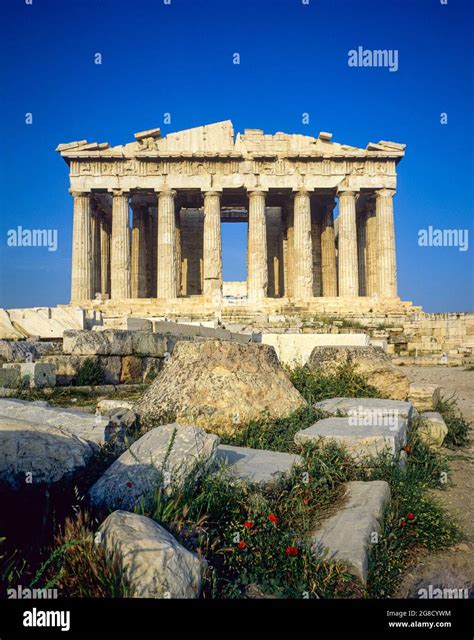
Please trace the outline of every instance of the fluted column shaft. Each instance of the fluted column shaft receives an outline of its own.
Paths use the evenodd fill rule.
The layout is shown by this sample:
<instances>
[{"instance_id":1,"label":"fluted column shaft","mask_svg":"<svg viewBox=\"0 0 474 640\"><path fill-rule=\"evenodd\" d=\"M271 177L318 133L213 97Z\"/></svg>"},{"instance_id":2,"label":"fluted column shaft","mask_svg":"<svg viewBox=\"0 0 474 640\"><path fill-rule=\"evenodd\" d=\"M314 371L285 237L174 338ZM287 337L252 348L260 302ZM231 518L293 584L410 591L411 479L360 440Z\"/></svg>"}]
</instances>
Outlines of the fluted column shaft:
<instances>
[{"instance_id":1,"label":"fluted column shaft","mask_svg":"<svg viewBox=\"0 0 474 640\"><path fill-rule=\"evenodd\" d=\"M216 296L220 297L222 292L222 257L221 234L220 193L213 191L204 192L204 220L203 243L203 294L207 296Z\"/></svg>"},{"instance_id":2,"label":"fluted column shaft","mask_svg":"<svg viewBox=\"0 0 474 640\"><path fill-rule=\"evenodd\" d=\"M366 263L366 212L364 208L356 213L357 238L358 260L359 291L359 296L366 296L366 279Z\"/></svg>"},{"instance_id":3,"label":"fluted column shaft","mask_svg":"<svg viewBox=\"0 0 474 640\"><path fill-rule=\"evenodd\" d=\"M333 197L330 202L324 203L323 210L323 214L321 238L321 247L322 279L322 295L328 297L333 297L337 296L337 280L336 257L333 211L335 204Z\"/></svg>"},{"instance_id":4,"label":"fluted column shaft","mask_svg":"<svg viewBox=\"0 0 474 640\"><path fill-rule=\"evenodd\" d=\"M112 226L111 249L111 299L123 300L130 298L131 293L130 282L130 238L129 215L129 193L121 190L114 190L112 202Z\"/></svg>"},{"instance_id":5,"label":"fluted column shaft","mask_svg":"<svg viewBox=\"0 0 474 640\"><path fill-rule=\"evenodd\" d=\"M102 295L110 294L110 225L104 215L102 215L99 220L100 234L100 246L101 268L100 270L101 282L100 290Z\"/></svg>"},{"instance_id":6,"label":"fluted column shaft","mask_svg":"<svg viewBox=\"0 0 474 640\"><path fill-rule=\"evenodd\" d=\"M356 213L356 192L347 190L338 192L339 202L338 245L338 266L339 288L339 296L358 296L358 265L357 242Z\"/></svg>"},{"instance_id":7,"label":"fluted column shaft","mask_svg":"<svg viewBox=\"0 0 474 640\"><path fill-rule=\"evenodd\" d=\"M91 245L92 243L91 236L91 220L90 197L89 193L84 193L71 191L74 201L73 225L72 263L71 286L71 302L78 302L92 299Z\"/></svg>"},{"instance_id":8,"label":"fluted column shaft","mask_svg":"<svg viewBox=\"0 0 474 640\"><path fill-rule=\"evenodd\" d=\"M133 210L132 235L131 260L131 298L137 298L146 297L147 289L147 272L146 274L147 258L146 227L146 209L145 205L138 203L132 204Z\"/></svg>"},{"instance_id":9,"label":"fluted column shaft","mask_svg":"<svg viewBox=\"0 0 474 640\"><path fill-rule=\"evenodd\" d=\"M312 266L313 280L312 295L319 298L322 294L322 251L321 242L322 220L321 221L322 213L319 202L313 202L311 209L311 231L312 253Z\"/></svg>"},{"instance_id":10,"label":"fluted column shaft","mask_svg":"<svg viewBox=\"0 0 474 640\"><path fill-rule=\"evenodd\" d=\"M178 295L176 241L175 197L177 192L173 190L165 190L160 192L158 199L157 262L157 298L176 298Z\"/></svg>"},{"instance_id":11,"label":"fluted column shaft","mask_svg":"<svg viewBox=\"0 0 474 640\"><path fill-rule=\"evenodd\" d=\"M313 297L313 264L312 247L311 224L311 215L310 194L306 191L298 191L294 197L294 284L293 297L303 299Z\"/></svg>"},{"instance_id":12,"label":"fluted column shaft","mask_svg":"<svg viewBox=\"0 0 474 640\"><path fill-rule=\"evenodd\" d=\"M379 293L378 286L378 242L377 221L375 209L375 201L371 198L367 204L366 215L366 295L370 297Z\"/></svg>"},{"instance_id":13,"label":"fluted column shaft","mask_svg":"<svg viewBox=\"0 0 474 640\"><path fill-rule=\"evenodd\" d=\"M397 284L394 225L393 204L393 196L395 192L393 189L381 189L376 192L376 207L377 227L378 249L378 280L379 294L384 297L397 297Z\"/></svg>"},{"instance_id":14,"label":"fluted column shaft","mask_svg":"<svg viewBox=\"0 0 474 640\"><path fill-rule=\"evenodd\" d=\"M249 208L248 241L247 279L248 299L251 302L257 302L262 300L267 294L268 278L267 255L266 223L265 212L265 193L261 191L253 191L249 193Z\"/></svg>"}]
</instances>

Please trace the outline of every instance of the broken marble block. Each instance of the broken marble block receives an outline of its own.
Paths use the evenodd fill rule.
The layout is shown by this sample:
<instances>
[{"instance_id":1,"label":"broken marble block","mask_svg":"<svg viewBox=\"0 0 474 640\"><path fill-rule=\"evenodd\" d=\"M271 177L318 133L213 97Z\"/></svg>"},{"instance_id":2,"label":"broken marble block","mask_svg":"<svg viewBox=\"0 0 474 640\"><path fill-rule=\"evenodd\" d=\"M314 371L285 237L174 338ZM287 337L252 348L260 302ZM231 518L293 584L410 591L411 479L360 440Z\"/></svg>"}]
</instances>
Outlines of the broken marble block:
<instances>
[{"instance_id":1,"label":"broken marble block","mask_svg":"<svg viewBox=\"0 0 474 640\"><path fill-rule=\"evenodd\" d=\"M394 421L380 421L373 423L366 423L350 417L333 417L320 420L306 429L300 431L295 434L295 442L302 445L309 443L321 444L332 441L345 447L350 455L356 460L361 460L368 457L374 457L380 454L387 453L397 458L401 450L406 445L407 433L407 420L399 417Z\"/></svg>"},{"instance_id":2,"label":"broken marble block","mask_svg":"<svg viewBox=\"0 0 474 640\"><path fill-rule=\"evenodd\" d=\"M291 472L294 466L303 463L302 457L293 454L226 445L219 445L217 448L217 459L226 462L229 475L235 479L258 484L268 484L274 482L284 474Z\"/></svg>"},{"instance_id":3,"label":"broken marble block","mask_svg":"<svg viewBox=\"0 0 474 640\"><path fill-rule=\"evenodd\" d=\"M313 551L319 555L325 554L325 559L345 561L351 572L365 584L368 576L369 557L371 545L377 543L381 530L381 524L385 510L391 499L390 487L386 481L373 481L367 482L356 481L345 484L344 502L341 508L333 515L323 522L319 528L312 534Z\"/></svg>"},{"instance_id":4,"label":"broken marble block","mask_svg":"<svg viewBox=\"0 0 474 640\"><path fill-rule=\"evenodd\" d=\"M328 399L315 403L314 408L325 412L334 416L360 416L361 420L372 421L377 418L382 422L387 422L401 418L410 422L418 413L411 402L374 398L359 398L337 397Z\"/></svg>"}]
</instances>

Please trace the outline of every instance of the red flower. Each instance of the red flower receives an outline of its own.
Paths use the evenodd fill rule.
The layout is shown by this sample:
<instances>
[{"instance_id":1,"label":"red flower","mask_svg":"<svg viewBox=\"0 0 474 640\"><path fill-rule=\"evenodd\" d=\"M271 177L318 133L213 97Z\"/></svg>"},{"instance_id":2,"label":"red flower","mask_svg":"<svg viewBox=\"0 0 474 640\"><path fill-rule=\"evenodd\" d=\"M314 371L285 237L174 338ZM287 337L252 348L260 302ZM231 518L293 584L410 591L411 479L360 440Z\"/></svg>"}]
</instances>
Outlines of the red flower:
<instances>
[{"instance_id":1,"label":"red flower","mask_svg":"<svg viewBox=\"0 0 474 640\"><path fill-rule=\"evenodd\" d=\"M288 546L285 550L285 553L290 556L297 556L298 554L298 550L296 547L292 546Z\"/></svg>"},{"instance_id":2,"label":"red flower","mask_svg":"<svg viewBox=\"0 0 474 640\"><path fill-rule=\"evenodd\" d=\"M407 514L407 518L410 522L411 521L415 520L415 515L411 512Z\"/></svg>"},{"instance_id":3,"label":"red flower","mask_svg":"<svg viewBox=\"0 0 474 640\"><path fill-rule=\"evenodd\" d=\"M132 487L132 484L129 480L127 483L127 487L130 488Z\"/></svg>"},{"instance_id":4,"label":"red flower","mask_svg":"<svg viewBox=\"0 0 474 640\"><path fill-rule=\"evenodd\" d=\"M242 540L237 543L237 547L240 549L244 549L246 546L246 545L245 541Z\"/></svg>"},{"instance_id":5,"label":"red flower","mask_svg":"<svg viewBox=\"0 0 474 640\"><path fill-rule=\"evenodd\" d=\"M403 448L403 450L407 453L411 453L412 449L412 447L408 445Z\"/></svg>"},{"instance_id":6,"label":"red flower","mask_svg":"<svg viewBox=\"0 0 474 640\"><path fill-rule=\"evenodd\" d=\"M401 520L400 523L401 526L403 527L407 526L407 524L405 520Z\"/></svg>"},{"instance_id":7,"label":"red flower","mask_svg":"<svg viewBox=\"0 0 474 640\"><path fill-rule=\"evenodd\" d=\"M252 521L245 521L243 524L243 526L250 529L251 528L255 525L254 524Z\"/></svg>"},{"instance_id":8,"label":"red flower","mask_svg":"<svg viewBox=\"0 0 474 640\"><path fill-rule=\"evenodd\" d=\"M271 513L270 513L268 517L268 520L273 523L276 524L278 523L278 518L275 514Z\"/></svg>"},{"instance_id":9,"label":"red flower","mask_svg":"<svg viewBox=\"0 0 474 640\"><path fill-rule=\"evenodd\" d=\"M312 499L308 497L304 497L306 498L303 498L303 503L305 504L309 504L311 500Z\"/></svg>"}]
</instances>

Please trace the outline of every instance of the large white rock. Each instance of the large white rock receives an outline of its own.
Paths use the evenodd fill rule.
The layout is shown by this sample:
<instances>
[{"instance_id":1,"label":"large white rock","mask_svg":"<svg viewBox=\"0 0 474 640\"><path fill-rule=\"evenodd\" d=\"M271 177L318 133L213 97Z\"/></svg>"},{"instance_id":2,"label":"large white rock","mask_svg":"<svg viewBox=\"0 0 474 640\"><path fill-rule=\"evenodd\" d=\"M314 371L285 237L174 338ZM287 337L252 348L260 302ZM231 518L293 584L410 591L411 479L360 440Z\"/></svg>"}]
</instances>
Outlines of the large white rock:
<instances>
[{"instance_id":1,"label":"large white rock","mask_svg":"<svg viewBox=\"0 0 474 640\"><path fill-rule=\"evenodd\" d=\"M295 465L302 464L303 461L301 457L293 454L226 445L219 445L217 449L217 457L228 465L228 471L230 476L236 479L252 483L265 484L271 483L278 479L282 474L289 473Z\"/></svg>"},{"instance_id":2,"label":"large white rock","mask_svg":"<svg viewBox=\"0 0 474 640\"><path fill-rule=\"evenodd\" d=\"M269 333L263 333L261 337L261 343L273 346L281 363L291 366L298 365L303 365L307 363L315 347L324 346L365 346L369 345L369 336L363 333L358 334L354 333L342 334L321 334L315 333L303 334L289 333L285 334Z\"/></svg>"},{"instance_id":3,"label":"large white rock","mask_svg":"<svg viewBox=\"0 0 474 640\"><path fill-rule=\"evenodd\" d=\"M326 559L342 560L347 563L350 569L364 584L367 580L368 570L368 562L371 543L381 531L381 521L386 507L389 503L391 497L389 485L384 481L378 481L364 482L356 481L347 483L345 487L345 503L335 514L322 523L312 536L314 551L319 554L327 552Z\"/></svg>"},{"instance_id":4,"label":"large white rock","mask_svg":"<svg viewBox=\"0 0 474 640\"><path fill-rule=\"evenodd\" d=\"M164 486L166 492L171 493L175 488L179 488L187 477L197 471L200 465L206 466L212 463L215 457L219 438L196 427L184 426L175 423L157 427L148 432L138 440L110 466L89 491L89 496L92 503L112 510L118 508L128 510L132 510L143 501L147 501L159 486Z\"/></svg>"},{"instance_id":5,"label":"large white rock","mask_svg":"<svg viewBox=\"0 0 474 640\"><path fill-rule=\"evenodd\" d=\"M89 462L93 455L93 447L86 441L52 425L47 425L0 415L0 482L12 488L21 488L27 484L50 484L69 481Z\"/></svg>"},{"instance_id":6,"label":"large white rock","mask_svg":"<svg viewBox=\"0 0 474 640\"><path fill-rule=\"evenodd\" d=\"M393 416L395 418L399 417L411 421L418 413L410 402L372 398L358 398L336 397L315 403L314 407L332 415L358 415L362 417L380 416L380 418Z\"/></svg>"},{"instance_id":7,"label":"large white rock","mask_svg":"<svg viewBox=\"0 0 474 640\"><path fill-rule=\"evenodd\" d=\"M197 598L201 592L203 574L207 563L197 555L187 550L165 529L149 518L124 511L114 511L100 526L98 539L108 553L117 553L120 559L125 578L132 589L134 598Z\"/></svg>"},{"instance_id":8,"label":"large white rock","mask_svg":"<svg viewBox=\"0 0 474 640\"><path fill-rule=\"evenodd\" d=\"M13 418L56 427L62 430L87 441L96 449L105 443L115 440L122 441L125 435L122 425L118 424L109 417L85 413L81 411L50 406L46 403L2 398L0 402L0 414Z\"/></svg>"},{"instance_id":9,"label":"large white rock","mask_svg":"<svg viewBox=\"0 0 474 640\"><path fill-rule=\"evenodd\" d=\"M365 424L350 417L333 417L320 420L308 428L295 433L295 443L300 444L311 443L320 444L330 441L345 446L352 457L357 460L367 457L374 457L383 453L388 453L395 457L399 454L402 448L406 443L407 420L401 417L395 420L382 418L374 423Z\"/></svg>"},{"instance_id":10,"label":"large white rock","mask_svg":"<svg viewBox=\"0 0 474 640\"><path fill-rule=\"evenodd\" d=\"M18 370L20 374L21 382L32 388L54 387L56 384L56 369L54 364L35 362L28 362L24 363L9 363L2 366L5 368L12 368Z\"/></svg>"},{"instance_id":11,"label":"large white rock","mask_svg":"<svg viewBox=\"0 0 474 640\"><path fill-rule=\"evenodd\" d=\"M437 412L426 412L421 414L421 419L417 431L421 440L431 448L436 449L441 447L448 432L448 428L441 414Z\"/></svg>"},{"instance_id":12,"label":"large white rock","mask_svg":"<svg viewBox=\"0 0 474 640\"><path fill-rule=\"evenodd\" d=\"M41 357L61 353L61 345L57 342L52 342L44 341L44 342L24 340L20 341L6 340L0 340L0 360L7 362L33 362Z\"/></svg>"}]
</instances>

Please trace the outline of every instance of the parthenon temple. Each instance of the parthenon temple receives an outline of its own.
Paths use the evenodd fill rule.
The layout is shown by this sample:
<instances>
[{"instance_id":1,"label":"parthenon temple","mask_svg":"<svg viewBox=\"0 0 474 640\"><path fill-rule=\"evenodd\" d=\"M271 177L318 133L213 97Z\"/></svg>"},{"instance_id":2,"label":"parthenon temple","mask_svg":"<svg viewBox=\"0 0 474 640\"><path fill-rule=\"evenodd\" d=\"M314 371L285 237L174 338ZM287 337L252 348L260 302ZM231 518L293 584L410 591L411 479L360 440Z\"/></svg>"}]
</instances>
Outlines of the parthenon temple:
<instances>
[{"instance_id":1,"label":"parthenon temple","mask_svg":"<svg viewBox=\"0 0 474 640\"><path fill-rule=\"evenodd\" d=\"M278 309L290 304L317 311L346 308L407 310L412 303L400 301L397 292L393 199L396 187L396 165L404 155L405 145L386 141L368 144L364 149L333 142L331 133L321 132L317 137L279 132L271 136L258 129L247 129L235 136L230 120L163 135L158 128L136 133L134 142L112 147L107 143L89 143L85 140L58 145L57 149L70 168L70 192L74 201L71 304L89 307L99 304L111 307L148 308L151 313L183 311L199 304L201 309L221 309L230 305ZM245 282L223 282L221 228L223 222L246 222L248 226L247 247L247 276Z\"/></svg>"}]
</instances>

